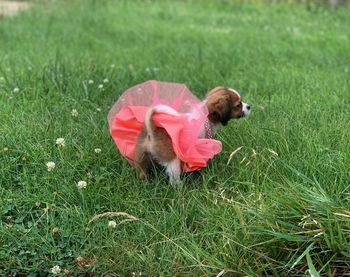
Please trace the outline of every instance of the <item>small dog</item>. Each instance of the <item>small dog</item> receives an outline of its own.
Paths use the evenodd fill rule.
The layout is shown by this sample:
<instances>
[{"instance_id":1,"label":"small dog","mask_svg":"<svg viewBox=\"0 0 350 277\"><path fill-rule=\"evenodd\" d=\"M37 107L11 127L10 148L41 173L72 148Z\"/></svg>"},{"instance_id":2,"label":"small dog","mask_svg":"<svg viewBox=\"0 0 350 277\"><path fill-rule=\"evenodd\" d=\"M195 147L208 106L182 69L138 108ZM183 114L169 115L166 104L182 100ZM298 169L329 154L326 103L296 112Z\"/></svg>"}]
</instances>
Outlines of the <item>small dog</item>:
<instances>
[{"instance_id":1,"label":"small dog","mask_svg":"<svg viewBox=\"0 0 350 277\"><path fill-rule=\"evenodd\" d=\"M158 105L149 109L146 114L143 128L136 141L135 156L135 160L136 168L139 172L140 179L144 179L152 162L155 161L166 168L167 173L171 182L180 182L181 162L174 152L171 139L165 129L156 126L152 119L152 114L159 112L177 115L177 111L168 106L162 105ZM231 88L217 87L208 92L204 101L208 109L208 119L205 125L200 132L200 137L205 138L212 138L212 133L216 131L221 125L226 126L229 120L234 118L237 119L249 115L250 111L250 106L242 101L239 93Z\"/></svg>"}]
</instances>

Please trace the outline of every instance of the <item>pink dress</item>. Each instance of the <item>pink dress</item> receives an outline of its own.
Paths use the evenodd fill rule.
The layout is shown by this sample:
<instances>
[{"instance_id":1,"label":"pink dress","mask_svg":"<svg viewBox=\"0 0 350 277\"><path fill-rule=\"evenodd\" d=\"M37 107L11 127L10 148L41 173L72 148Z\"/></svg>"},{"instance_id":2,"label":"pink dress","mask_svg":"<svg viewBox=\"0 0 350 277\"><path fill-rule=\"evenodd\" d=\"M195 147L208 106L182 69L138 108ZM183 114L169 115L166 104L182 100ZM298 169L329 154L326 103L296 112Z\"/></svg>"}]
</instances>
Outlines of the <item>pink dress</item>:
<instances>
[{"instance_id":1,"label":"pink dress","mask_svg":"<svg viewBox=\"0 0 350 277\"><path fill-rule=\"evenodd\" d=\"M151 80L135 86L125 91L111 109L108 115L108 122L111 135L121 154L128 159L132 165L133 161L136 140L143 127L144 119L146 113L149 108L160 104L170 106L179 113L175 115L158 112L154 114L152 118L156 125L165 129L169 135L172 141L174 151L181 162L183 171L188 172L197 170L206 166L208 161L221 151L221 142L213 139L198 137L203 130L207 120L208 111L206 105L194 96L184 84L161 82Z\"/></svg>"}]
</instances>

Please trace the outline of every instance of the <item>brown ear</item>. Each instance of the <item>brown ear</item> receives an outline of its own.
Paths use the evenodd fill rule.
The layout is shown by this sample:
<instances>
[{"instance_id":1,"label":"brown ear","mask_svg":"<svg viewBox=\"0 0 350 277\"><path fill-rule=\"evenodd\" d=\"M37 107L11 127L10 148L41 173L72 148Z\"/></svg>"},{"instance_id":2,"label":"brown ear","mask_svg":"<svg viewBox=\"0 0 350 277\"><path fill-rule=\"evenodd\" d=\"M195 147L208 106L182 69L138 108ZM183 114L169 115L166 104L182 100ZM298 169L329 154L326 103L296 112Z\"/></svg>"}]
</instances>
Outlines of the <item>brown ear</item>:
<instances>
[{"instance_id":1,"label":"brown ear","mask_svg":"<svg viewBox=\"0 0 350 277\"><path fill-rule=\"evenodd\" d=\"M232 102L229 95L228 97L228 95L224 97L220 97L217 102L214 106L212 111L211 112L213 117L220 121L223 126L226 126L228 122L231 118L232 108Z\"/></svg>"}]
</instances>

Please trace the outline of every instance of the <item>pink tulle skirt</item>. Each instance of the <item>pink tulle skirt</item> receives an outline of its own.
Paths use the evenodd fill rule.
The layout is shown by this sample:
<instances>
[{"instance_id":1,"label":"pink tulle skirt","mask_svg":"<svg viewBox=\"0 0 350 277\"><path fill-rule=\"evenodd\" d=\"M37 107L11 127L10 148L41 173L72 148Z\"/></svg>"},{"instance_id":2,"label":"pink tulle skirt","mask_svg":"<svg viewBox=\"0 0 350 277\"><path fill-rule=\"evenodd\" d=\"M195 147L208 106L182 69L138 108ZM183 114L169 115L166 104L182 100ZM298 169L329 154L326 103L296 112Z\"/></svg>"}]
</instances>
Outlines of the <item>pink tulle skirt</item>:
<instances>
[{"instance_id":1,"label":"pink tulle skirt","mask_svg":"<svg viewBox=\"0 0 350 277\"><path fill-rule=\"evenodd\" d=\"M213 139L198 137L203 130L207 119L208 111L206 105L194 96L185 85L181 84L155 81L151 80L135 86L124 92L110 110L108 117L109 128L112 137L121 154L128 159L132 165L137 137L143 128L144 118L146 113L149 108L160 104L170 106L179 113L176 115L172 115L165 113L158 112L153 115L152 119L157 126L165 129L169 135L172 141L174 151L181 162L183 172L189 172L197 170L206 166L208 161L221 151L221 142Z\"/></svg>"}]
</instances>

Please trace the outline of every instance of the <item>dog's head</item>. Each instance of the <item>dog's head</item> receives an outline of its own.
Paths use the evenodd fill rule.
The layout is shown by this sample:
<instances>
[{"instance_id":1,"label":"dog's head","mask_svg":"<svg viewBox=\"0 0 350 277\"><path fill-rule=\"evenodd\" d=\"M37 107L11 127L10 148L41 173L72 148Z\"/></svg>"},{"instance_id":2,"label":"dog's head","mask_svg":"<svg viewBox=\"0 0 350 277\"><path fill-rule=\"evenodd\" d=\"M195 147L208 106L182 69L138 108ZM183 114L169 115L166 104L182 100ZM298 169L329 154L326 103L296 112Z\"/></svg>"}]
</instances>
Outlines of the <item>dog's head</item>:
<instances>
[{"instance_id":1,"label":"dog's head","mask_svg":"<svg viewBox=\"0 0 350 277\"><path fill-rule=\"evenodd\" d=\"M234 118L238 119L249 115L250 109L249 105L241 101L241 97L239 93L233 89L229 88L221 87L216 87L208 92L206 96L206 102L209 112L208 118L212 123L216 124L220 123L225 126L230 119Z\"/></svg>"}]
</instances>

